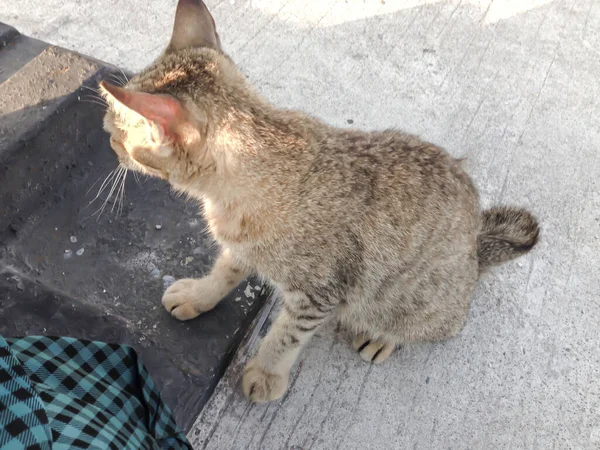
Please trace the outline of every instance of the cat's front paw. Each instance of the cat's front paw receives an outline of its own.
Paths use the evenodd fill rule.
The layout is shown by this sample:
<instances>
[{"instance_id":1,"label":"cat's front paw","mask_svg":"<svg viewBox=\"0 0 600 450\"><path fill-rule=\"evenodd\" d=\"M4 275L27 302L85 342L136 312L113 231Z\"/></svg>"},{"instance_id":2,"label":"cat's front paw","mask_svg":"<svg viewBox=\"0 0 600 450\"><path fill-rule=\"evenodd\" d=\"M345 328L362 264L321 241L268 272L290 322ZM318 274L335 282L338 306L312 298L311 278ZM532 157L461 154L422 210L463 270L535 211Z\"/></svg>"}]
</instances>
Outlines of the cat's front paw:
<instances>
[{"instance_id":1,"label":"cat's front paw","mask_svg":"<svg viewBox=\"0 0 600 450\"><path fill-rule=\"evenodd\" d=\"M276 400L282 397L286 391L288 386L289 374L283 374L267 373L259 364L256 359L249 361L244 370L243 378L242 382L244 395L252 401L256 403L264 403Z\"/></svg>"},{"instance_id":2,"label":"cat's front paw","mask_svg":"<svg viewBox=\"0 0 600 450\"><path fill-rule=\"evenodd\" d=\"M205 279L183 279L176 282L167 289L162 298L162 303L166 310L174 317L183 321L192 319L204 312L208 311L213 308L220 299L211 298L213 297L210 287L204 289Z\"/></svg>"}]
</instances>

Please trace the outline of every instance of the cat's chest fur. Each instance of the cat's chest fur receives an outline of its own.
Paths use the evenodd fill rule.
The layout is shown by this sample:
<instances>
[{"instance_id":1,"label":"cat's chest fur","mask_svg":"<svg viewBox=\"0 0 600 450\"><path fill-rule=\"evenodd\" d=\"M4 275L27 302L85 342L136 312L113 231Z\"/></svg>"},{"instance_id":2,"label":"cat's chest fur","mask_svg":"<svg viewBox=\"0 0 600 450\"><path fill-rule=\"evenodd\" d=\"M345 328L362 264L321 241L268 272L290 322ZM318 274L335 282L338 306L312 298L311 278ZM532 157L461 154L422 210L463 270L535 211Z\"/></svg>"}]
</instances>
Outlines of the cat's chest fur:
<instances>
[{"instance_id":1,"label":"cat's chest fur","mask_svg":"<svg viewBox=\"0 0 600 450\"><path fill-rule=\"evenodd\" d=\"M225 202L215 202L205 198L203 205L204 218L213 237L222 245L230 247L235 246L243 246L261 240L265 231L262 221L258 219L257 214L239 203L235 201Z\"/></svg>"},{"instance_id":2,"label":"cat's chest fur","mask_svg":"<svg viewBox=\"0 0 600 450\"><path fill-rule=\"evenodd\" d=\"M237 259L252 270L268 278L275 284L286 284L293 272L294 249L295 245L294 237L287 223L282 223L283 208L279 209L276 213L270 208L256 204L251 206L240 202L219 202L204 200L203 214L209 230L215 240L224 248L230 249Z\"/></svg>"}]
</instances>

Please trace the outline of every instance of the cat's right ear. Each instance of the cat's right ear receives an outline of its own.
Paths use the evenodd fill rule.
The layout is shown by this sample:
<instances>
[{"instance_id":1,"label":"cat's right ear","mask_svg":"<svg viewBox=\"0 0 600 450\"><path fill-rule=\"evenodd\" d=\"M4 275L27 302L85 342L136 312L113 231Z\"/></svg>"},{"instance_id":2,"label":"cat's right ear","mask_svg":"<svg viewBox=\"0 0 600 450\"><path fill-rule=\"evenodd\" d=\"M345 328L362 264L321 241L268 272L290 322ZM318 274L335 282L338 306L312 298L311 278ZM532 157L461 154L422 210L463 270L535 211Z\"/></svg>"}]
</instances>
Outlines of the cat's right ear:
<instances>
[{"instance_id":1,"label":"cat's right ear","mask_svg":"<svg viewBox=\"0 0 600 450\"><path fill-rule=\"evenodd\" d=\"M207 47L221 51L221 46L220 39L216 31L215 21L206 6L202 0L179 0L176 11L174 27L170 43L165 53L170 53L176 51L190 48Z\"/></svg>"},{"instance_id":2,"label":"cat's right ear","mask_svg":"<svg viewBox=\"0 0 600 450\"><path fill-rule=\"evenodd\" d=\"M176 139L178 130L186 121L186 115L182 104L177 100L171 96L160 94L150 94L142 92L131 91L112 84L106 81L101 81L99 85L101 89L106 96L109 103L114 105L115 102L138 114L147 120L158 132L159 136L171 139Z\"/></svg>"}]
</instances>

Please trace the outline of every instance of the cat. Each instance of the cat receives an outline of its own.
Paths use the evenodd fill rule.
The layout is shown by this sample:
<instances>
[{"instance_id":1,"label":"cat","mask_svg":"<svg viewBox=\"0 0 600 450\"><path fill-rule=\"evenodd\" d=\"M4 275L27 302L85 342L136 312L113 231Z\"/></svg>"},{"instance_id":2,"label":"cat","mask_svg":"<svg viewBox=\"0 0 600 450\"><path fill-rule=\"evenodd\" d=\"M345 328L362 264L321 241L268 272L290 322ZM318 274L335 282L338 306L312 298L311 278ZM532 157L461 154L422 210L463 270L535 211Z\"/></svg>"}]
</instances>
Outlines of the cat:
<instances>
[{"instance_id":1,"label":"cat","mask_svg":"<svg viewBox=\"0 0 600 450\"><path fill-rule=\"evenodd\" d=\"M445 340L462 331L476 282L484 270L529 252L538 242L539 226L534 215L517 207L499 206L481 212L477 190L457 160L441 148L409 134L393 130L368 132L335 128L301 112L279 109L261 97L222 49L214 20L201 0L179 0L171 42L156 61L122 87L104 81L99 84L108 106L103 125L123 167L165 179L176 189L201 202L206 223L221 251L209 275L201 279L181 279L166 290L161 303L177 320L189 320L211 309L247 276L257 273L283 293L282 309L243 374L242 387L247 398L259 403L276 400L286 392L292 367L300 351L323 323L335 319L354 336L352 346L364 360L380 364L402 343Z\"/></svg>"}]
</instances>

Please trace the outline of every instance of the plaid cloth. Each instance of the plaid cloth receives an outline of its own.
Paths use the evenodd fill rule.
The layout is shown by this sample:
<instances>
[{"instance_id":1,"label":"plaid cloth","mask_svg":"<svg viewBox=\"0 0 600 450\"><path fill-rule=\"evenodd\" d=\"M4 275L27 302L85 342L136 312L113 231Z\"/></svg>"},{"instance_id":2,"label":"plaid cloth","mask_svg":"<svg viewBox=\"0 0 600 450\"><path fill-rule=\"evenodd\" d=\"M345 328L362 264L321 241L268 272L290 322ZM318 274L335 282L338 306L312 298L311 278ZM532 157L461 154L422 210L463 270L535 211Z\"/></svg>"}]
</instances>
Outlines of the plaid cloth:
<instances>
[{"instance_id":1,"label":"plaid cloth","mask_svg":"<svg viewBox=\"0 0 600 450\"><path fill-rule=\"evenodd\" d=\"M140 363L134 350L130 347L61 337L30 337L15 339L5 339L0 336L0 450L91 449L191 449L191 446L177 426L170 410L163 402L145 367Z\"/></svg>"}]
</instances>

